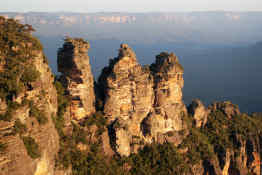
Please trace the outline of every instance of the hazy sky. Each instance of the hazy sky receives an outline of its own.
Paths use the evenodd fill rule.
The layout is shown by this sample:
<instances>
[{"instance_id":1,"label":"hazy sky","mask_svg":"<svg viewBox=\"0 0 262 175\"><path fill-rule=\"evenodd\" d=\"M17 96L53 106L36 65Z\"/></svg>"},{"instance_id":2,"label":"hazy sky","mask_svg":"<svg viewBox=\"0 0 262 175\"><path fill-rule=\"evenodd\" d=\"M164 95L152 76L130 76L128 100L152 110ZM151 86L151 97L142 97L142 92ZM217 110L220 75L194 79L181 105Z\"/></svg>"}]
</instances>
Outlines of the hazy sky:
<instances>
[{"instance_id":1,"label":"hazy sky","mask_svg":"<svg viewBox=\"0 0 262 175\"><path fill-rule=\"evenodd\" d=\"M61 11L84 12L106 12L110 11L119 12L137 12L160 11L211 11L215 10L234 11L262 11L262 0L1 0L0 11L18 11L22 12L33 11Z\"/></svg>"}]
</instances>

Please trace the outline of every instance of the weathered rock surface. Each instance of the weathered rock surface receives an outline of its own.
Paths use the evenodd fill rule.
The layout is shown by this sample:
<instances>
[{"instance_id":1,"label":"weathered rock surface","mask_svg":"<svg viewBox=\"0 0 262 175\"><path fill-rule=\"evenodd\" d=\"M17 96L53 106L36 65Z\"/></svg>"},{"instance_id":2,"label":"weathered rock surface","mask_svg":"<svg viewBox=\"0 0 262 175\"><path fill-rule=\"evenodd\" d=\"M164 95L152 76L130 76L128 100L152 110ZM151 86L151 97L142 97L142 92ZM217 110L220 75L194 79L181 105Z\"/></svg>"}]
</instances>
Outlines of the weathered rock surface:
<instances>
[{"instance_id":1,"label":"weathered rock surface","mask_svg":"<svg viewBox=\"0 0 262 175\"><path fill-rule=\"evenodd\" d=\"M87 53L89 48L89 43L81 39L75 39L67 38L62 48L59 49L58 54L58 71L62 73L61 80L62 83L72 98L72 101L70 105L70 114L72 118L76 120L80 120L90 115L95 112L95 103L94 82L89 61L89 57Z\"/></svg>"},{"instance_id":2,"label":"weathered rock surface","mask_svg":"<svg viewBox=\"0 0 262 175\"><path fill-rule=\"evenodd\" d=\"M100 83L103 87L105 93L104 112L109 121L113 122L117 120L121 120L120 128L125 126L125 129L117 129L116 132L117 149L120 149L121 154L126 155L130 155L130 148L123 148L122 144L129 146L131 140L126 137L128 135L138 136L138 137L142 136L140 125L142 121L148 114L152 109L154 100L153 81L152 77L148 68L144 68L137 62L135 54L129 46L125 44L122 44L119 50L119 55L115 59L111 60L110 65L104 69L102 74L100 78Z\"/></svg>"},{"instance_id":3,"label":"weathered rock surface","mask_svg":"<svg viewBox=\"0 0 262 175\"><path fill-rule=\"evenodd\" d=\"M149 67L147 66L143 67L137 62L135 54L131 48L127 44L122 44L117 57L110 61L110 65L104 69L99 79L100 86L103 86L104 94L104 113L114 126L113 127L115 138L113 146L117 153L128 156L132 151L137 150L138 145L143 145L142 143L151 143L158 140L163 140L160 135L171 131L181 131L184 127L182 117L188 113L182 100L182 88L184 84L183 76L183 69L175 55L171 54L163 53L157 56L156 63ZM115 126L117 122L117 130ZM136 138L134 142L132 138ZM140 144L133 144L135 142Z\"/></svg>"},{"instance_id":4,"label":"weathered rock surface","mask_svg":"<svg viewBox=\"0 0 262 175\"><path fill-rule=\"evenodd\" d=\"M154 89L155 93L154 110L155 112L151 114L148 118L150 125L149 123L151 129L150 133L154 138L159 133L163 134L171 131L180 131L186 128L183 122L183 116L187 115L187 111L185 106L182 100L182 89L184 85L183 72L184 72L183 68L180 64L177 57L173 53L169 54L164 52L156 56L156 62L150 66L154 76Z\"/></svg>"},{"instance_id":5,"label":"weathered rock surface","mask_svg":"<svg viewBox=\"0 0 262 175\"><path fill-rule=\"evenodd\" d=\"M206 124L208 115L209 113L209 111L208 111L200 100L196 99L197 100L193 100L191 104L190 104L188 108L188 112L193 116L195 123L196 127L198 128L202 127Z\"/></svg>"},{"instance_id":6,"label":"weathered rock surface","mask_svg":"<svg viewBox=\"0 0 262 175\"><path fill-rule=\"evenodd\" d=\"M57 109L57 101L56 90L53 84L54 79L48 64L44 62L44 54L40 51L35 51L35 56L29 66L35 67L40 74L39 78L34 82L30 84L30 89L21 92L17 97L12 100L20 106L16 110L11 113L12 118L10 122L0 121L0 141L6 144L6 150L0 153L0 174L4 175L8 174L13 175L54 175L55 163L55 156L59 148L59 141L58 136L52 121L52 116L55 116ZM33 159L28 155L28 151L25 146L22 140L22 136L29 136L35 140L39 147L40 153L40 158ZM30 105L22 103L26 101L31 101L30 103L37 107L44 115L48 121L44 124L40 125L36 118L30 116ZM14 134L14 128L18 127L15 123L15 121L19 121L26 126L27 130L22 135ZM1 106L6 106L2 104Z\"/></svg>"},{"instance_id":7,"label":"weathered rock surface","mask_svg":"<svg viewBox=\"0 0 262 175\"><path fill-rule=\"evenodd\" d=\"M211 111L209 112L214 112L218 110L222 111L222 112L230 118L236 116L236 115L240 115L240 111L238 106L234 104L233 105L230 101L226 101L224 102L216 102L209 106L208 109Z\"/></svg>"},{"instance_id":8,"label":"weathered rock surface","mask_svg":"<svg viewBox=\"0 0 262 175\"><path fill-rule=\"evenodd\" d=\"M236 140L238 144L239 148L238 152L232 152L235 156L236 157L231 156L231 162L234 162L236 166L233 168L232 164L230 164L229 173L238 173L242 175L246 174L250 172L256 175L259 175L261 171L261 147L260 142L261 144L261 138L256 137L258 136L253 136L247 139L243 138L242 135L236 135Z\"/></svg>"}]
</instances>

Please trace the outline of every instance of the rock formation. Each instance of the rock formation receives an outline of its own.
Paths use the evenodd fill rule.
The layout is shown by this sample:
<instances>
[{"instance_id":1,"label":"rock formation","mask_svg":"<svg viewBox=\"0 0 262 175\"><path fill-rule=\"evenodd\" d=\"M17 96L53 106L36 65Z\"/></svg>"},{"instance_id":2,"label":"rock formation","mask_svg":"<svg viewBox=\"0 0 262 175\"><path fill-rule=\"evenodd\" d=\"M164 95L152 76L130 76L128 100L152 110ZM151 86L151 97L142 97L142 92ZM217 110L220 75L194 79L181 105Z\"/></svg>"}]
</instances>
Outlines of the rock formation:
<instances>
[{"instance_id":1,"label":"rock formation","mask_svg":"<svg viewBox=\"0 0 262 175\"><path fill-rule=\"evenodd\" d=\"M200 100L195 100L186 108L182 100L182 89L184 85L183 68L174 54L163 52L156 56L156 61L150 66L141 66L137 61L134 51L126 44L121 44L118 56L110 61L109 66L104 68L98 82L95 87L96 97L94 91L94 82L87 53L89 45L85 40L67 38L63 46L58 53L58 67L62 75L55 81L42 50L42 47L38 40L31 35L31 26L19 24L15 21L0 17L0 147L0 175L54 175L93 174L163 174L200 175L204 174L225 175L243 175L250 174L259 175L261 171L262 116L259 112L251 115L240 113L238 106L228 102L215 102L206 109Z\"/></svg>"},{"instance_id":2,"label":"rock formation","mask_svg":"<svg viewBox=\"0 0 262 175\"><path fill-rule=\"evenodd\" d=\"M159 134L163 134L169 132L176 131L180 131L186 128L183 122L183 117L187 115L187 111L185 106L182 100L182 89L184 85L183 74L184 71L182 66L180 64L177 57L173 53L169 54L164 52L156 56L156 61L151 67L154 77L154 88L155 94L154 109L154 113L147 117L146 122L150 130L150 135L155 137Z\"/></svg>"},{"instance_id":3,"label":"rock formation","mask_svg":"<svg viewBox=\"0 0 262 175\"><path fill-rule=\"evenodd\" d=\"M52 117L55 117L57 110L57 99L56 90L53 84L54 78L47 63L39 42L29 34L26 26L17 24L14 20L4 20L0 25L1 35L0 39L1 43L0 49L4 54L0 58L0 62L4 64L0 71L1 82L0 119L0 175L43 175L41 174L51 175L55 175L55 156L59 148L59 142L58 135L52 121ZM2 35L7 36L6 40L2 40ZM10 30L2 30L3 25ZM5 88L10 83L12 83L10 88ZM17 37L12 38L13 34ZM18 30L19 26L21 30Z\"/></svg>"},{"instance_id":4,"label":"rock formation","mask_svg":"<svg viewBox=\"0 0 262 175\"><path fill-rule=\"evenodd\" d=\"M152 143L154 139L156 142L159 135L172 131L179 131L184 129L182 118L187 112L182 100L183 74L183 68L179 63L177 57L173 54L163 53L157 56L156 63L150 67L146 66L142 67L136 60L136 55L128 45L122 44L119 50L119 56L110 61L110 65L104 69L99 81L103 88L105 95L104 104L104 112L106 116L112 123L112 129L115 135L115 149L117 153L128 156L132 151L136 151L139 146L134 146L137 148L131 148L130 145L134 145L134 142Z\"/></svg>"},{"instance_id":5,"label":"rock formation","mask_svg":"<svg viewBox=\"0 0 262 175\"><path fill-rule=\"evenodd\" d=\"M72 99L70 107L70 113L72 118L76 120L80 120L90 115L95 112L95 105L94 82L89 61L89 58L87 54L89 47L89 43L81 39L75 39L67 38L62 48L59 49L58 54L58 71L62 73L61 81L65 88L68 92Z\"/></svg>"},{"instance_id":6,"label":"rock formation","mask_svg":"<svg viewBox=\"0 0 262 175\"><path fill-rule=\"evenodd\" d=\"M224 101L226 102L216 102L209 106L208 109L211 111L209 112L214 112L218 110L222 111L222 112L230 118L236 116L236 115L240 115L240 111L237 105L233 104L229 101Z\"/></svg>"},{"instance_id":7,"label":"rock formation","mask_svg":"<svg viewBox=\"0 0 262 175\"><path fill-rule=\"evenodd\" d=\"M195 122L195 126L198 128L202 127L206 124L208 115L209 113L209 111L208 111L200 100L196 99L197 100L193 100L191 104L190 104L188 108L188 112L192 115Z\"/></svg>"},{"instance_id":8,"label":"rock formation","mask_svg":"<svg viewBox=\"0 0 262 175\"><path fill-rule=\"evenodd\" d=\"M144 68L137 62L135 54L129 46L125 44L122 44L119 50L119 55L115 59L111 60L110 65L103 70L103 73L100 78L100 82L104 88L105 94L105 100L104 111L105 115L108 119L114 123L122 124L116 130L117 149L127 151L119 151L124 155L130 155L130 148L128 148L124 145L130 145L131 140L132 136L142 137L141 126L142 121L152 110L154 99L153 83L153 79L148 68ZM119 139L122 139L125 138L127 143L120 144ZM118 129L121 128L125 127L125 129Z\"/></svg>"}]
</instances>

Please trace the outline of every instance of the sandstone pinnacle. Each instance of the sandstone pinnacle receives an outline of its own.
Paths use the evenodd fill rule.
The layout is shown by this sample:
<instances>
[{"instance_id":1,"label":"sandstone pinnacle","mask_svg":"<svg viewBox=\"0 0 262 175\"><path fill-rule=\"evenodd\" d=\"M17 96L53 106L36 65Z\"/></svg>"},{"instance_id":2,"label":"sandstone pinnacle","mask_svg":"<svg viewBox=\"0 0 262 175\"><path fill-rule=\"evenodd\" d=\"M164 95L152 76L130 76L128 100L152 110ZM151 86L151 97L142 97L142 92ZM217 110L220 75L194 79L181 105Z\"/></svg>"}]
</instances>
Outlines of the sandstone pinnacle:
<instances>
[{"instance_id":1,"label":"sandstone pinnacle","mask_svg":"<svg viewBox=\"0 0 262 175\"><path fill-rule=\"evenodd\" d=\"M62 73L61 80L63 85L68 92L72 98L72 101L70 105L70 109L71 117L76 120L82 119L90 115L95 112L95 106L94 81L89 61L89 57L87 53L90 46L88 42L78 38L67 38L62 48L59 49L58 54L58 71Z\"/></svg>"}]
</instances>

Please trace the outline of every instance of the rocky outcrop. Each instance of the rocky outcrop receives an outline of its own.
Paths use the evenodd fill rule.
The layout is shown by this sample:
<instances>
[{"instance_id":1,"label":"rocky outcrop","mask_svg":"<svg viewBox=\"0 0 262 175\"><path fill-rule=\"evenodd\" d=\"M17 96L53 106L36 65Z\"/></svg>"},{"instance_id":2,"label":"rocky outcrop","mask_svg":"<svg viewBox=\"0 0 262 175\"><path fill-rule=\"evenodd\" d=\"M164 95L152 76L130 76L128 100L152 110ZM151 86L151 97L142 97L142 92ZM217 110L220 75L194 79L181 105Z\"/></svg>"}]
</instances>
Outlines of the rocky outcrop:
<instances>
[{"instance_id":1,"label":"rocky outcrop","mask_svg":"<svg viewBox=\"0 0 262 175\"><path fill-rule=\"evenodd\" d=\"M156 62L151 65L151 69L154 76L154 88L155 94L154 109L154 113L147 117L146 122L150 131L149 135L156 138L157 134L163 134L168 132L177 131L177 132L182 130L186 127L183 122L183 117L188 114L185 106L182 100L182 89L184 85L183 72L183 68L180 64L177 57L173 53L169 54L164 52L156 56Z\"/></svg>"},{"instance_id":2,"label":"rocky outcrop","mask_svg":"<svg viewBox=\"0 0 262 175\"><path fill-rule=\"evenodd\" d=\"M209 106L208 108L210 112L214 112L218 110L222 111L222 112L230 118L235 116L240 115L240 111L238 106L234 104L233 105L230 101L226 101L224 102L216 102Z\"/></svg>"},{"instance_id":3,"label":"rocky outcrop","mask_svg":"<svg viewBox=\"0 0 262 175\"><path fill-rule=\"evenodd\" d=\"M4 115L10 117L5 119L9 121L0 120L0 142L5 144L6 149L0 153L0 174L4 175L8 174L13 175L43 175L41 174L50 175L54 175L55 156L59 148L59 142L58 135L52 121L52 116L56 116L57 107L56 90L53 84L54 79L50 69L44 58L43 52L39 50L33 50L34 54L27 62L28 66L33 67L39 74L38 78L33 82L27 83L27 89L22 90L18 95L8 102L10 104L16 104L15 108L9 105L6 105L2 100L1 109L2 110L6 109ZM34 140L36 147L32 146L32 143L26 143L25 138L30 138Z\"/></svg>"},{"instance_id":4,"label":"rocky outcrop","mask_svg":"<svg viewBox=\"0 0 262 175\"><path fill-rule=\"evenodd\" d=\"M112 124L111 129L114 136L111 140L115 143L112 145L117 153L128 156L131 152L135 152L143 143L162 142L163 140L167 141L163 134L175 131L182 131L185 127L183 121L183 115L188 115L184 104L182 101L182 88L184 84L183 75L183 68L179 63L177 57L173 54L162 53L157 56L155 64L149 67L147 66L142 67L137 61L136 56L132 49L127 44L122 44L119 50L119 55L110 61L110 65L104 69L99 79L99 83L104 92L104 112L106 116Z\"/></svg>"},{"instance_id":5,"label":"rocky outcrop","mask_svg":"<svg viewBox=\"0 0 262 175\"><path fill-rule=\"evenodd\" d=\"M207 120L207 119L209 112L205 107L201 101L197 99L195 99L195 101L194 99L190 105L189 104L188 111L192 116L195 122L195 126L198 128L202 127L206 124Z\"/></svg>"},{"instance_id":6,"label":"rocky outcrop","mask_svg":"<svg viewBox=\"0 0 262 175\"><path fill-rule=\"evenodd\" d=\"M118 124L117 129L115 134L117 143L116 150L120 149L121 154L126 155L130 155L130 148L123 148L123 150L121 145L126 145L130 147L131 141L128 136L133 136L142 137L143 135L141 131L141 122L152 110L154 99L153 83L153 79L148 68L144 68L137 62L135 54L129 46L125 44L122 44L119 50L119 55L115 59L111 60L110 65L104 69L99 81L102 86L105 93L104 107L104 111L105 115L113 124L116 120ZM126 141L123 144L123 135ZM126 128L124 129L118 129L120 128Z\"/></svg>"},{"instance_id":7,"label":"rocky outcrop","mask_svg":"<svg viewBox=\"0 0 262 175\"><path fill-rule=\"evenodd\" d=\"M110 66L104 69L104 74L100 77L100 81L105 81L101 83L103 83L106 96L104 108L104 111L109 120L113 121L117 118L120 118L124 120L129 120L141 122L141 121L149 112L151 110L154 98L153 85L153 80L148 70L139 65L136 59L135 53L126 44L122 44L119 52L119 56L110 62ZM138 133L137 131L134 133Z\"/></svg>"},{"instance_id":8,"label":"rocky outcrop","mask_svg":"<svg viewBox=\"0 0 262 175\"><path fill-rule=\"evenodd\" d=\"M206 125L201 127L210 131L208 132L213 132L213 130L218 130L215 132L219 133L214 141L221 139L226 139L222 143L214 145L214 151L215 155L209 161L214 170L215 174L228 175L238 174L242 175L247 174L260 174L261 154L260 148L261 144L260 131L257 130L260 124L256 125L256 122L260 122L261 119L257 120L255 115L251 117L246 114L241 114L237 105L235 105L228 101L224 102L216 102L208 107L208 113L210 113ZM195 109L194 108L194 101L191 106L191 109ZM212 125L218 128L208 128ZM202 166L207 167L206 164Z\"/></svg>"},{"instance_id":9,"label":"rocky outcrop","mask_svg":"<svg viewBox=\"0 0 262 175\"><path fill-rule=\"evenodd\" d=\"M67 38L62 48L59 49L58 54L58 71L62 73L60 79L63 85L72 99L70 106L70 116L75 120L80 120L91 115L91 114L95 112L95 103L94 82L89 61L89 58L87 54L89 47L89 43L81 39L75 39Z\"/></svg>"},{"instance_id":10,"label":"rocky outcrop","mask_svg":"<svg viewBox=\"0 0 262 175\"><path fill-rule=\"evenodd\" d=\"M238 150L233 152L231 149L231 153L232 152L230 167L228 172L233 174L234 173L238 173L242 175L250 173L257 175L259 175L261 171L261 166L260 168L261 162L261 150L260 152L261 146L260 144L261 140L257 137L259 136L254 136L247 138L243 138L243 136L241 135L236 135L234 136L238 144ZM235 163L235 167L233 166Z\"/></svg>"}]
</instances>

